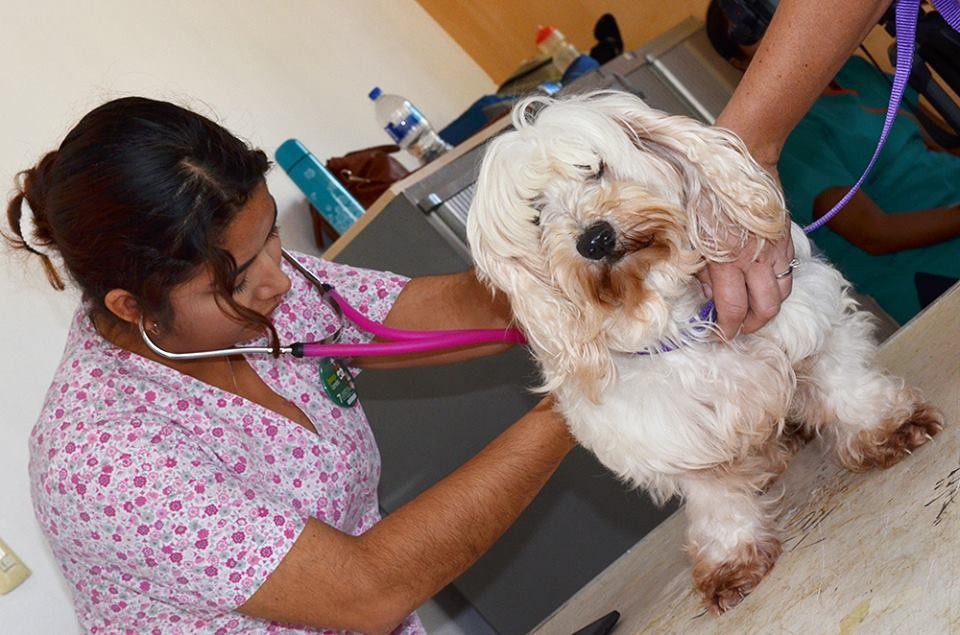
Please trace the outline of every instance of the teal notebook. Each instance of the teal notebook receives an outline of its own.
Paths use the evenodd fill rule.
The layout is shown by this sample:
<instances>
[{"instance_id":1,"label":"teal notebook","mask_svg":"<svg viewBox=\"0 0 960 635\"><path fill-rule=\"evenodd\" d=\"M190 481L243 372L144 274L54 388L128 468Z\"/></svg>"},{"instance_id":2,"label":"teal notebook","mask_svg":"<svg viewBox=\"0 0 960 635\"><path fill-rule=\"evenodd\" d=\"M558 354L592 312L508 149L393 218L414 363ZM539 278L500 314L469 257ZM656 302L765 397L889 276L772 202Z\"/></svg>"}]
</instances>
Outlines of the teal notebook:
<instances>
[{"instance_id":1,"label":"teal notebook","mask_svg":"<svg viewBox=\"0 0 960 635\"><path fill-rule=\"evenodd\" d=\"M342 234L359 219L365 210L359 203L301 142L295 139L289 139L279 146L275 153L275 158L278 163L307 197L311 204L327 221L338 234Z\"/></svg>"}]
</instances>

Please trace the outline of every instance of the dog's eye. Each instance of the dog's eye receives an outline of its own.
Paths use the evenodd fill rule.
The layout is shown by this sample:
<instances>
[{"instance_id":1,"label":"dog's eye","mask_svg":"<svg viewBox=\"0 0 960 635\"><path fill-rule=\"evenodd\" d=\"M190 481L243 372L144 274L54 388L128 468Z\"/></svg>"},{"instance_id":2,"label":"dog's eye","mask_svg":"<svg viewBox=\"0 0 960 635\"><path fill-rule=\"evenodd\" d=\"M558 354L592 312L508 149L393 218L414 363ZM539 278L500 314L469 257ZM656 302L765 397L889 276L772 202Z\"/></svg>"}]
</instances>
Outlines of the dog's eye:
<instances>
[{"instance_id":1,"label":"dog's eye","mask_svg":"<svg viewBox=\"0 0 960 635\"><path fill-rule=\"evenodd\" d=\"M528 201L529 206L536 211L536 215L530 221L536 226L540 226L540 219L545 202L539 197L531 201Z\"/></svg>"},{"instance_id":2,"label":"dog's eye","mask_svg":"<svg viewBox=\"0 0 960 635\"><path fill-rule=\"evenodd\" d=\"M589 178L595 180L600 180L603 176L606 168L605 163L601 160L596 167L592 165L574 165L576 169L589 173Z\"/></svg>"}]
</instances>

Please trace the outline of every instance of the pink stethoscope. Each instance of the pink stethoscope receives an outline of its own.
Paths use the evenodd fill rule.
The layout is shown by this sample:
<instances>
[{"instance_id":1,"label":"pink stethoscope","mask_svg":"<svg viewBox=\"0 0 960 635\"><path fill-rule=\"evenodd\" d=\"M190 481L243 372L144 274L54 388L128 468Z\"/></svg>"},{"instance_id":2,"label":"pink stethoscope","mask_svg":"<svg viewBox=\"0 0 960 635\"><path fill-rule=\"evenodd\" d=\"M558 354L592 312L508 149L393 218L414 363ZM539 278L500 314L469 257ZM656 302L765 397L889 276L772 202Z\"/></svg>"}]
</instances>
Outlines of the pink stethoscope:
<instances>
[{"instance_id":1,"label":"pink stethoscope","mask_svg":"<svg viewBox=\"0 0 960 635\"><path fill-rule=\"evenodd\" d=\"M455 348L490 343L525 343L525 336L517 329L494 329L435 331L413 331L390 328L367 318L351 306L328 284L323 282L303 266L287 251L283 250L283 257L320 290L322 299L326 302L328 297L333 301L332 306L342 321L344 316L359 327L387 341L362 344L339 344L340 330L318 342L295 343L280 348L280 352L298 357L344 358L365 355L397 355ZM875 152L859 180L829 212L803 230L808 234L820 228L836 215L862 185L871 171L887 139L904 92L910 72L920 0L897 0L896 14L897 54L896 70L884 124ZM173 353L160 348L149 338L142 320L139 325L142 340L153 352L168 359L178 360L207 358L239 354L274 353L271 347L248 346L187 353ZM944 18L956 30L960 33L960 0L930 0ZM711 299L692 321L699 324L712 322L714 318L714 305ZM662 353L677 349L676 343L667 343L656 350ZM789 264L787 275L799 264L796 259Z\"/></svg>"},{"instance_id":2,"label":"pink stethoscope","mask_svg":"<svg viewBox=\"0 0 960 635\"><path fill-rule=\"evenodd\" d=\"M282 249L282 255L289 263L318 289L324 302L332 301L331 306L340 318L341 326L334 333L320 341L293 343L279 348L280 353L300 357L342 358L364 356L398 355L473 346L490 343L522 344L526 341L521 331L515 328L495 329L416 331L391 328L368 318L354 308L330 285L322 281L299 262L288 250ZM165 350L151 340L141 319L139 328L142 339L148 348L159 356L173 360L201 359L242 354L274 354L274 348L263 346L242 346L204 351L177 353ZM360 328L386 341L349 344L339 343L344 317Z\"/></svg>"}]
</instances>

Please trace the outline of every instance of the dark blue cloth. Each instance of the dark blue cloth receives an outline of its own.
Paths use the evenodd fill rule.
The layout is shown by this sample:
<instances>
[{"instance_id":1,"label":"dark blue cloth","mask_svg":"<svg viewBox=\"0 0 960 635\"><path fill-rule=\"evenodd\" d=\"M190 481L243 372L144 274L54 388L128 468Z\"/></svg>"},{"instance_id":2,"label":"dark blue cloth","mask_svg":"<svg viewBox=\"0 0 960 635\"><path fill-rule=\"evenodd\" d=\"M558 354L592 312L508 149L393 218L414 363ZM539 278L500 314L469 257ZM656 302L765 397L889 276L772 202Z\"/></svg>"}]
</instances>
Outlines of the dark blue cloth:
<instances>
[{"instance_id":1,"label":"dark blue cloth","mask_svg":"<svg viewBox=\"0 0 960 635\"><path fill-rule=\"evenodd\" d=\"M437 133L448 143L456 146L507 112L520 95L509 95L505 96L491 95L486 95L477 100L463 113ZM566 85L579 77L600 67L598 62L588 55L581 55L570 64L562 76L561 83Z\"/></svg>"},{"instance_id":2,"label":"dark blue cloth","mask_svg":"<svg viewBox=\"0 0 960 635\"><path fill-rule=\"evenodd\" d=\"M486 95L477 100L463 113L438 133L449 145L456 146L480 130L507 111L516 97L506 96ZM501 104L503 108L497 108Z\"/></svg>"},{"instance_id":3,"label":"dark blue cloth","mask_svg":"<svg viewBox=\"0 0 960 635\"><path fill-rule=\"evenodd\" d=\"M561 81L562 85L566 85L583 75L599 68L600 64L594 59L587 55L581 55L573 61L563 74Z\"/></svg>"}]
</instances>

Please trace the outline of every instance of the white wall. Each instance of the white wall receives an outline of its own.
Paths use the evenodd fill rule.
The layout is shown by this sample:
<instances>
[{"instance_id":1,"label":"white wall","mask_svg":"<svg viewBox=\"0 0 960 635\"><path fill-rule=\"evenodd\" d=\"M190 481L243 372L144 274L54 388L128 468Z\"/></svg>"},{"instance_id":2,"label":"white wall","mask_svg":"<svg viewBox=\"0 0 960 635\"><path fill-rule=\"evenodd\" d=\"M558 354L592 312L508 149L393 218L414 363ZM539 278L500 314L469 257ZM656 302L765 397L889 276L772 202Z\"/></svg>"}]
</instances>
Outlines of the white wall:
<instances>
[{"instance_id":1,"label":"white wall","mask_svg":"<svg viewBox=\"0 0 960 635\"><path fill-rule=\"evenodd\" d=\"M0 178L4 211L11 177L54 147L81 116L110 97L133 94L166 99L198 109L271 154L288 137L298 137L321 159L389 140L375 124L367 93L374 84L412 99L438 127L447 124L477 98L494 90L492 81L413 0L266 0L127 2L117 0L86 2L0 0ZM61 352L68 321L78 299L75 293L57 293L47 286L40 269L0 247L0 405L0 534L35 572L25 584L0 600L0 633L70 633L78 630L67 592L32 514L27 473L27 439ZM288 247L313 249L304 199L281 170L277 167L267 179L280 207L281 232Z\"/></svg>"}]
</instances>

